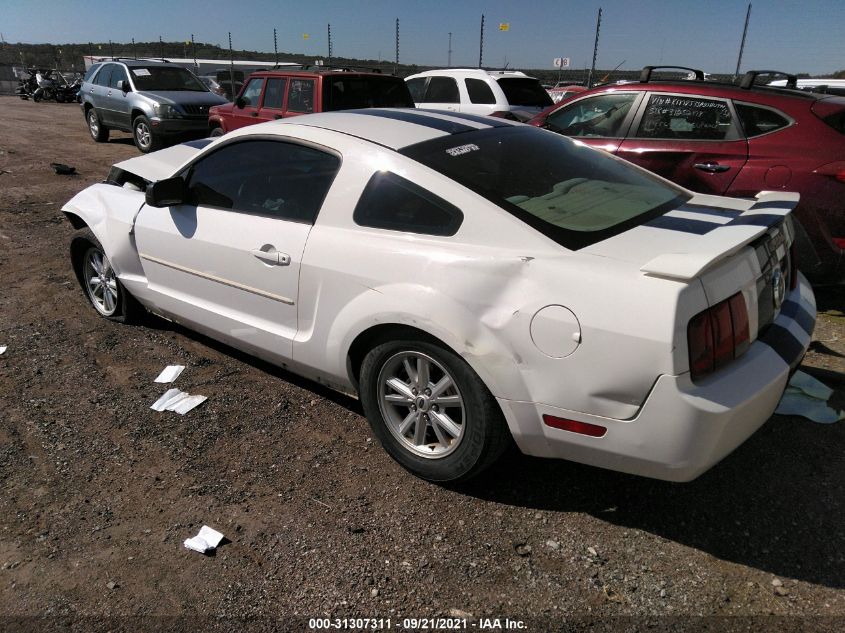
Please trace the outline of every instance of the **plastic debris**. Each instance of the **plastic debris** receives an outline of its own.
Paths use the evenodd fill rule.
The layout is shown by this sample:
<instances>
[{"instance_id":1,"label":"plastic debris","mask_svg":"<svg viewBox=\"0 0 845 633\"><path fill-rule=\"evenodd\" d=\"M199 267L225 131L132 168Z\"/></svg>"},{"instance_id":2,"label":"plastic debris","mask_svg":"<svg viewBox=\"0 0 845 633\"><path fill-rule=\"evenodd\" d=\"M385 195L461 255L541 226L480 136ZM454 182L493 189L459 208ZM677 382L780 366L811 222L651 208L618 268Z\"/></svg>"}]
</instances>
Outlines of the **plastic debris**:
<instances>
[{"instance_id":1,"label":"plastic debris","mask_svg":"<svg viewBox=\"0 0 845 633\"><path fill-rule=\"evenodd\" d=\"M813 377L798 370L791 379L775 412L781 415L796 415L804 417L818 423L830 424L845 419L845 411L837 411L827 405L827 401L833 393L833 389L828 387Z\"/></svg>"},{"instance_id":2,"label":"plastic debris","mask_svg":"<svg viewBox=\"0 0 845 633\"><path fill-rule=\"evenodd\" d=\"M172 388L165 392L150 408L156 411L173 411L181 415L183 415L205 401L207 397L200 395L191 395L176 388Z\"/></svg>"},{"instance_id":3,"label":"plastic debris","mask_svg":"<svg viewBox=\"0 0 845 633\"><path fill-rule=\"evenodd\" d=\"M0 345L0 355L1 355L6 352L7 348L7 346L5 345Z\"/></svg>"},{"instance_id":4,"label":"plastic debris","mask_svg":"<svg viewBox=\"0 0 845 633\"><path fill-rule=\"evenodd\" d=\"M218 546L224 537L223 534L203 524L197 536L184 540L184 546L189 549L204 554L214 551Z\"/></svg>"},{"instance_id":5,"label":"plastic debris","mask_svg":"<svg viewBox=\"0 0 845 633\"><path fill-rule=\"evenodd\" d=\"M154 381L157 383L170 383L176 380L185 368L183 365L169 365L162 371Z\"/></svg>"},{"instance_id":6,"label":"plastic debris","mask_svg":"<svg viewBox=\"0 0 845 633\"><path fill-rule=\"evenodd\" d=\"M57 175L72 175L76 173L76 169L75 167L60 163L49 163L54 170Z\"/></svg>"}]
</instances>

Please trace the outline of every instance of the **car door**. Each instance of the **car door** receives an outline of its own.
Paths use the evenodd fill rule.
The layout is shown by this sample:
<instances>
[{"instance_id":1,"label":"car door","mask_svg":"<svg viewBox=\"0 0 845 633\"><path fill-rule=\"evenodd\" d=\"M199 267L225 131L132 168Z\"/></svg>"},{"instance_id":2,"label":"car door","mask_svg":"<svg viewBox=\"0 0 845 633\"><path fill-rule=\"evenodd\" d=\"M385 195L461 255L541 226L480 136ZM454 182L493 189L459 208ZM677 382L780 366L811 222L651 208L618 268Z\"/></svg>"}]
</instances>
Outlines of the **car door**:
<instances>
[{"instance_id":1,"label":"car door","mask_svg":"<svg viewBox=\"0 0 845 633\"><path fill-rule=\"evenodd\" d=\"M418 104L418 107L438 110L442 110L458 112L461 111L461 103L459 87L455 78L446 76L431 76L429 78L425 94L422 102Z\"/></svg>"},{"instance_id":2,"label":"car door","mask_svg":"<svg viewBox=\"0 0 845 633\"><path fill-rule=\"evenodd\" d=\"M576 100L553 111L547 116L544 127L561 134L575 138L587 145L613 153L617 151L630 127L643 94L638 91L615 91L596 94Z\"/></svg>"},{"instance_id":3,"label":"car door","mask_svg":"<svg viewBox=\"0 0 845 633\"><path fill-rule=\"evenodd\" d=\"M114 64L110 77L104 100L104 109L107 113L108 122L112 125L127 130L131 129L129 91L125 92L117 86L119 81L123 81L125 86L131 89L128 76L123 66Z\"/></svg>"},{"instance_id":4,"label":"car door","mask_svg":"<svg viewBox=\"0 0 845 633\"><path fill-rule=\"evenodd\" d=\"M263 95L257 118L261 121L268 121L283 118L284 114L284 104L287 82L287 78L269 77L266 81Z\"/></svg>"},{"instance_id":5,"label":"car door","mask_svg":"<svg viewBox=\"0 0 845 633\"><path fill-rule=\"evenodd\" d=\"M617 155L694 191L720 195L726 192L745 164L748 157L748 143L740 132L732 105L725 99L686 94L655 93L643 100L631 132L618 149Z\"/></svg>"},{"instance_id":6,"label":"car door","mask_svg":"<svg viewBox=\"0 0 845 633\"><path fill-rule=\"evenodd\" d=\"M166 208L142 207L135 225L135 239L154 306L169 317L269 360L289 359L296 329L299 271L307 237L340 164L339 157L327 151L280 140L233 141L200 158L182 174L190 191L191 202Z\"/></svg>"},{"instance_id":7,"label":"car door","mask_svg":"<svg viewBox=\"0 0 845 633\"><path fill-rule=\"evenodd\" d=\"M291 77L288 83L289 84L286 104L285 117L296 116L302 114L314 113L315 109L316 96L315 91L315 81L312 79L306 79Z\"/></svg>"},{"instance_id":8,"label":"car door","mask_svg":"<svg viewBox=\"0 0 845 633\"><path fill-rule=\"evenodd\" d=\"M259 115L258 111L265 78L263 77L254 77L249 80L236 100L230 116L229 125L229 131L250 125L256 123Z\"/></svg>"},{"instance_id":9,"label":"car door","mask_svg":"<svg viewBox=\"0 0 845 633\"><path fill-rule=\"evenodd\" d=\"M112 122L109 116L110 112L107 107L107 94L110 90L109 86L113 68L115 68L117 64L105 64L94 77L89 90L89 101L94 107L98 113L103 124L111 124Z\"/></svg>"}]
</instances>

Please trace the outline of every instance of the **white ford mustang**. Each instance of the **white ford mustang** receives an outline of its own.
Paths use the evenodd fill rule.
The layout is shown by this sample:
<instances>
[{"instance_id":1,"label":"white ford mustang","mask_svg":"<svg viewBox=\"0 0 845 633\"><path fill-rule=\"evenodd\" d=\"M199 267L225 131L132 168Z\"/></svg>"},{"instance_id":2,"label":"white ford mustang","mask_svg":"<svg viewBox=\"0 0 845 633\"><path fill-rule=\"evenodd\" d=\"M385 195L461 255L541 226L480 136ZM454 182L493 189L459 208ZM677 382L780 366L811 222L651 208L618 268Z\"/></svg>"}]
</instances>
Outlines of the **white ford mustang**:
<instances>
[{"instance_id":1,"label":"white ford mustang","mask_svg":"<svg viewBox=\"0 0 845 633\"><path fill-rule=\"evenodd\" d=\"M498 119L416 110L365 110L304 116L245 128L220 138L181 145L114 165L107 181L85 189L62 208L77 231L71 243L72 265L93 307L106 318L126 321L143 308L337 389L358 394L376 437L401 465L425 479L444 481L469 478L493 462L512 439L526 454L561 458L666 480L689 481L726 456L768 419L809 343L815 320L815 299L804 277L791 264L793 193L762 193L752 200L694 194L616 158L539 129Z\"/></svg>"}]
</instances>

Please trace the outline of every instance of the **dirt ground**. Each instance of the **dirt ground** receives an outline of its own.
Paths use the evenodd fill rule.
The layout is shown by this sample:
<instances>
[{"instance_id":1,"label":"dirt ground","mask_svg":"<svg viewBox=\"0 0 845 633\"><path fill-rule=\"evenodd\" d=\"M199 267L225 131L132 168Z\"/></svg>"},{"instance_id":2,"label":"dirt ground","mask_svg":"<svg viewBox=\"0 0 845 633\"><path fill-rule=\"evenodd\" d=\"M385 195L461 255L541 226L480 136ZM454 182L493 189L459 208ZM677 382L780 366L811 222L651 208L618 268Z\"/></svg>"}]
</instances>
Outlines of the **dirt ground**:
<instances>
[{"instance_id":1,"label":"dirt ground","mask_svg":"<svg viewBox=\"0 0 845 633\"><path fill-rule=\"evenodd\" d=\"M105 177L111 163L139 154L126 134L116 133L107 145L92 142L76 104L33 103L2 96L0 106L0 344L9 348L0 358L0 630L152 630L153 624L196 631L225 623L224 629L308 630L312 616L391 618L391 629L401 628L405 619L446 615L522 619L531 630L585 629L605 626L698 627L702 630L844 630L845 615L845 423L822 425L800 418L776 416L733 454L693 483L671 484L560 461L532 459L511 451L491 472L468 484L447 488L419 481L392 462L372 438L358 403L156 318L132 327L104 321L87 304L70 268L67 246L72 230L59 209L74 193ZM818 291L821 316L806 364L845 373L845 292ZM171 362L188 367L174 386L209 399L185 417L148 408L166 388L152 379ZM221 530L229 541L210 557L187 551L181 543L205 524ZM55 176L50 162L73 164L79 176ZM845 406L844 384L831 382L838 406Z\"/></svg>"}]
</instances>

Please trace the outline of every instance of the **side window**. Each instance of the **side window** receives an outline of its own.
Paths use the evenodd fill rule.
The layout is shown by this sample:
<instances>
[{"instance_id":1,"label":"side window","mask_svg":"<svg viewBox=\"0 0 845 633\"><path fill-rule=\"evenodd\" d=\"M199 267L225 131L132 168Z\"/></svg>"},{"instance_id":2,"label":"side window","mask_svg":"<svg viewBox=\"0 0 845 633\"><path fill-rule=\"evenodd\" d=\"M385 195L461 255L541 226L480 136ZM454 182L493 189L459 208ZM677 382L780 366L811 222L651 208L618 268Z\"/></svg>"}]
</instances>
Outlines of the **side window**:
<instances>
[{"instance_id":1,"label":"side window","mask_svg":"<svg viewBox=\"0 0 845 633\"><path fill-rule=\"evenodd\" d=\"M101 69L99 73L95 76L94 81L95 84L101 86L109 86L112 73L112 69L114 68L115 64L105 64Z\"/></svg>"},{"instance_id":2,"label":"side window","mask_svg":"<svg viewBox=\"0 0 845 633\"><path fill-rule=\"evenodd\" d=\"M102 64L93 64L88 70L85 74L83 81L86 82L91 82L92 78L96 73L102 66Z\"/></svg>"},{"instance_id":3,"label":"side window","mask_svg":"<svg viewBox=\"0 0 845 633\"><path fill-rule=\"evenodd\" d=\"M247 85L240 97L245 103L245 107L256 107L258 106L264 79L262 78L254 78L249 80Z\"/></svg>"},{"instance_id":4,"label":"side window","mask_svg":"<svg viewBox=\"0 0 845 633\"><path fill-rule=\"evenodd\" d=\"M290 88L287 107L288 111L303 113L310 113L314 111L314 80L292 79L290 83Z\"/></svg>"},{"instance_id":5,"label":"side window","mask_svg":"<svg viewBox=\"0 0 845 633\"><path fill-rule=\"evenodd\" d=\"M415 103L423 102L426 79L426 77L420 77L405 81L412 98Z\"/></svg>"},{"instance_id":6,"label":"side window","mask_svg":"<svg viewBox=\"0 0 845 633\"><path fill-rule=\"evenodd\" d=\"M313 223L340 165L340 159L334 155L308 147L279 141L245 141L225 146L198 161L190 169L187 179L195 204L295 221Z\"/></svg>"},{"instance_id":7,"label":"side window","mask_svg":"<svg viewBox=\"0 0 845 633\"><path fill-rule=\"evenodd\" d=\"M660 95L652 94L638 128L636 136L642 138L709 140L723 140L729 138L733 128L731 113L726 101L710 99L687 95Z\"/></svg>"},{"instance_id":8,"label":"side window","mask_svg":"<svg viewBox=\"0 0 845 633\"><path fill-rule=\"evenodd\" d=\"M558 109L549 115L546 124L552 130L568 136L581 137L620 137L624 135L623 124L638 94L634 92L603 94L583 99Z\"/></svg>"},{"instance_id":9,"label":"side window","mask_svg":"<svg viewBox=\"0 0 845 633\"><path fill-rule=\"evenodd\" d=\"M459 103L460 101L458 86L454 78L433 76L430 79L424 101L431 103Z\"/></svg>"},{"instance_id":10,"label":"side window","mask_svg":"<svg viewBox=\"0 0 845 633\"><path fill-rule=\"evenodd\" d=\"M744 131L747 137L755 137L788 126L790 122L786 117L772 109L734 102L735 109L740 120Z\"/></svg>"},{"instance_id":11,"label":"side window","mask_svg":"<svg viewBox=\"0 0 845 633\"><path fill-rule=\"evenodd\" d=\"M268 78L265 93L263 104L263 108L282 109L285 90L287 80L283 78Z\"/></svg>"},{"instance_id":12,"label":"side window","mask_svg":"<svg viewBox=\"0 0 845 633\"><path fill-rule=\"evenodd\" d=\"M117 82L122 80L128 83L128 77L126 72L123 67L118 65L114 65L109 82L109 86L112 88L117 88Z\"/></svg>"},{"instance_id":13,"label":"side window","mask_svg":"<svg viewBox=\"0 0 845 633\"><path fill-rule=\"evenodd\" d=\"M476 104L495 104L496 100L494 95L488 84L484 81L479 79L467 78L465 82L471 103Z\"/></svg>"},{"instance_id":14,"label":"side window","mask_svg":"<svg viewBox=\"0 0 845 633\"><path fill-rule=\"evenodd\" d=\"M377 171L367 185L353 213L353 219L358 225L362 226L431 235L450 236L456 233L463 220L463 214L458 208L436 195L393 173Z\"/></svg>"}]
</instances>

